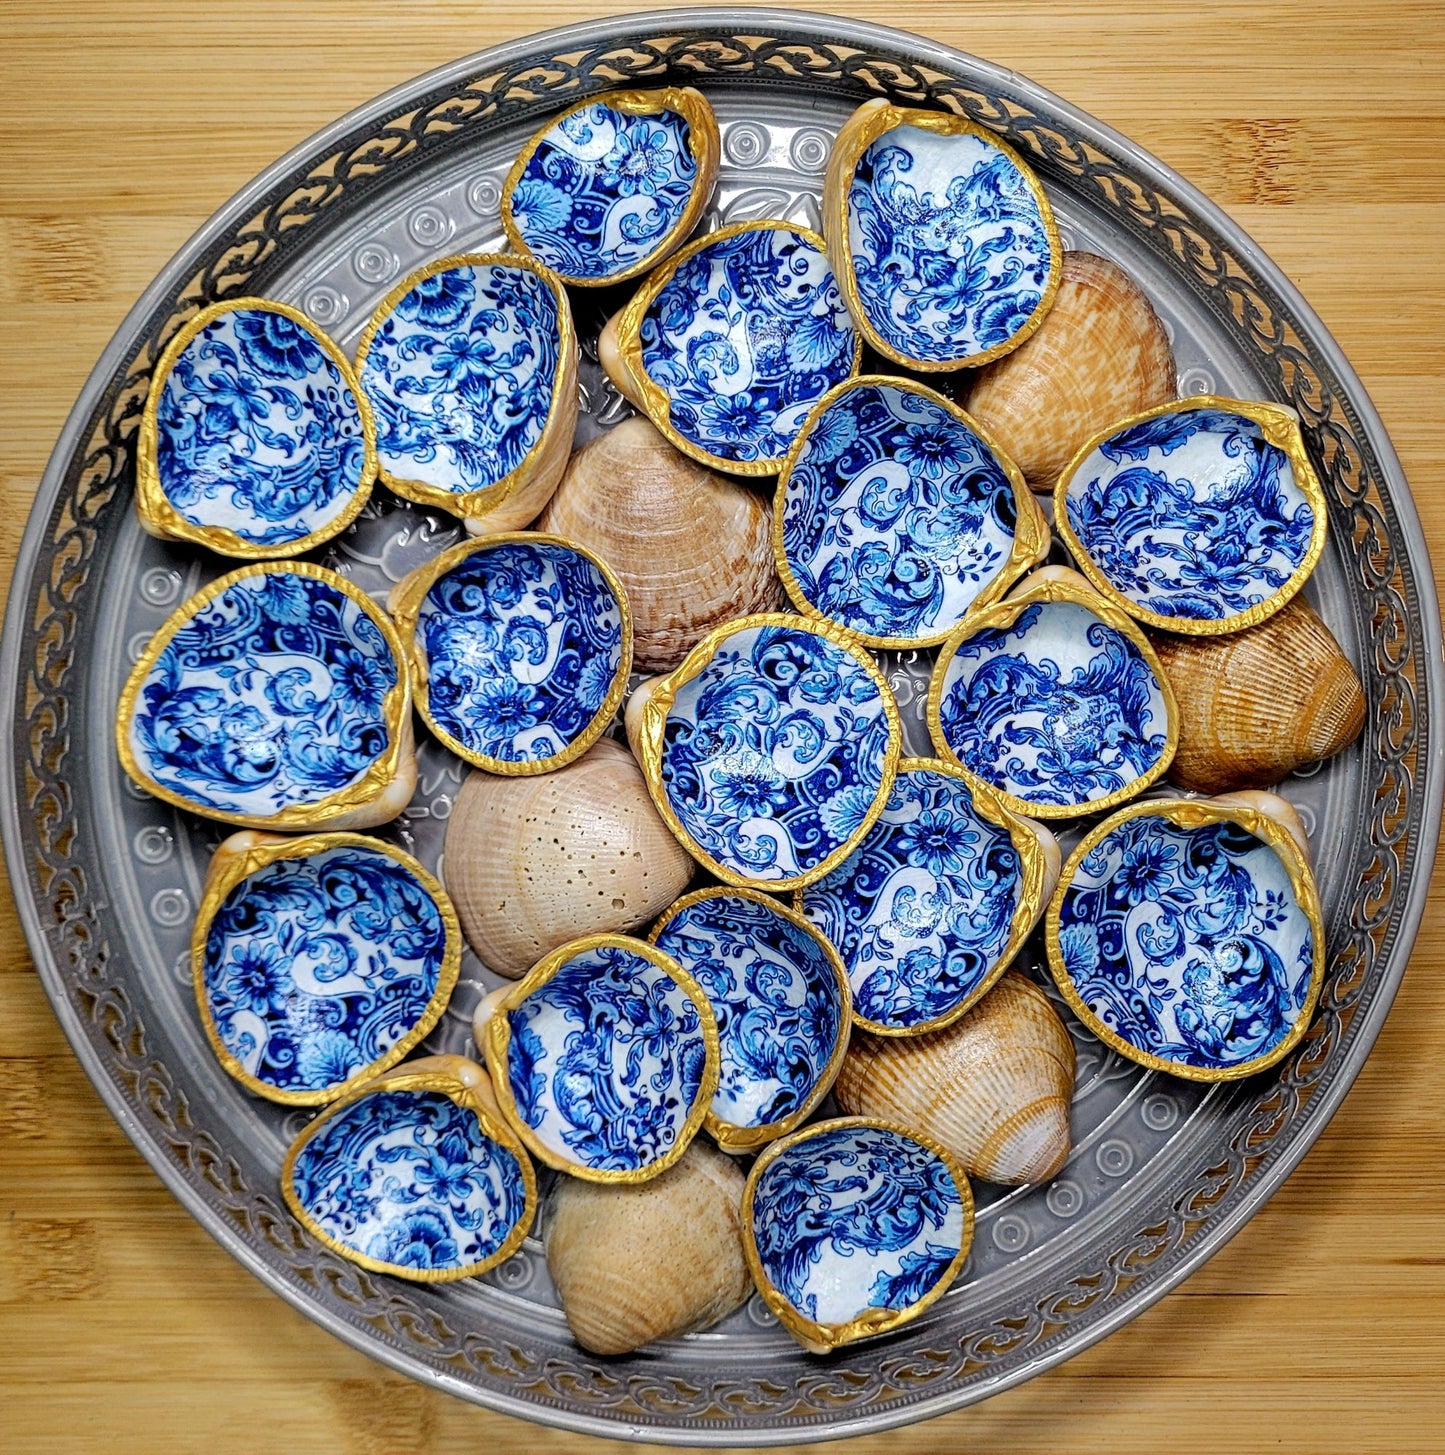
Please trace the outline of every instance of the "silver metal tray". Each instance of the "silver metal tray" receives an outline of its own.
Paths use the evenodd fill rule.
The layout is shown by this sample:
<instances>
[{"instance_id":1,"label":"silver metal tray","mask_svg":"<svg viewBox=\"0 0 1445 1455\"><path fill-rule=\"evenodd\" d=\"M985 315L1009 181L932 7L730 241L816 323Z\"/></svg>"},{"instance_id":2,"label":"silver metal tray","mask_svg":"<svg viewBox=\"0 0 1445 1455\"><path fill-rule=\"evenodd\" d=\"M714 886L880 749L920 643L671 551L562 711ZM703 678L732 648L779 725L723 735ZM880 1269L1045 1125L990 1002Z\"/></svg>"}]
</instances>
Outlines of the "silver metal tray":
<instances>
[{"instance_id":1,"label":"silver metal tray","mask_svg":"<svg viewBox=\"0 0 1445 1455\"><path fill-rule=\"evenodd\" d=\"M215 215L150 286L99 361L64 430L37 496L12 587L3 647L7 750L0 756L5 848L27 934L49 996L82 1064L125 1131L199 1222L257 1276L325 1328L408 1375L496 1409L595 1434L705 1445L772 1444L880 1430L970 1403L1055 1365L1143 1310L1220 1247L1280 1184L1323 1128L1367 1055L1398 985L1425 900L1445 780L1440 626L1425 544L1393 450L1358 380L1321 324L1279 271L1213 206L1148 154L1019 76L912 36L847 20L783 10L712 10L632 16L537 35L452 64L366 105L285 156ZM771 215L817 223L821 175L832 132L868 96L956 110L995 129L1031 160L1048 186L1068 243L1112 255L1145 285L1173 333L1184 391L1267 397L1295 405L1329 497L1332 543L1307 592L1361 669L1370 702L1365 736L1345 755L1284 785L1314 837L1332 956L1313 1032L1288 1062L1246 1083L1210 1089L1139 1071L1080 1032L1073 1156L1048 1188L983 1189L976 1247L960 1283L915 1324L821 1360L802 1353L755 1299L715 1330L612 1361L587 1356L569 1339L536 1241L484 1279L427 1288L364 1273L316 1245L286 1213L277 1191L281 1153L305 1116L247 1097L211 1057L192 1004L185 948L205 863L222 832L133 790L116 764L111 725L121 680L149 636L174 606L228 563L145 537L131 512L132 443L153 360L188 313L218 298L254 292L297 303L349 348L387 286L425 258L500 245L499 184L518 146L545 114L590 91L673 81L704 87L722 120L725 162L711 224ZM454 524L386 498L323 556L377 591L456 537ZM391 831L434 865L461 772L447 752L425 741L418 796ZM465 1049L471 1008L492 977L470 958L453 1006L430 1048ZM627 412L590 361L583 369L583 439ZM921 751L919 681L928 664L913 654L888 661ZM584 336L617 299L582 300Z\"/></svg>"}]
</instances>

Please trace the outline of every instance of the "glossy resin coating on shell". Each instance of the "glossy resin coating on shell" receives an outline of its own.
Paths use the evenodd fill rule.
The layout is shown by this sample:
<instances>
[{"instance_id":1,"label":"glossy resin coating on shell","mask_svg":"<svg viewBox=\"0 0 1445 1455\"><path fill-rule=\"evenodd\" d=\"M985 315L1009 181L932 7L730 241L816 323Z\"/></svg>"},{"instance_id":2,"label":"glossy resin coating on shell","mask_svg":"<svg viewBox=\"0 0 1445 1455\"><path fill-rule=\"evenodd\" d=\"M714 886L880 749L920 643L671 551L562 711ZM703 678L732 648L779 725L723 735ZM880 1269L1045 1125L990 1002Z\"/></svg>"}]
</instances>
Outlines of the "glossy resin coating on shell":
<instances>
[{"instance_id":1,"label":"glossy resin coating on shell","mask_svg":"<svg viewBox=\"0 0 1445 1455\"><path fill-rule=\"evenodd\" d=\"M870 1029L888 1031L923 1030L947 1023L972 1005L1004 971L1007 953L1017 948L1015 921L1025 877L1023 858L995 807L993 820L979 812L970 785L948 772L907 762L896 777L884 812L851 856L827 877L799 893L801 910L838 950L848 973L856 1018Z\"/></svg>"},{"instance_id":2,"label":"glossy resin coating on shell","mask_svg":"<svg viewBox=\"0 0 1445 1455\"><path fill-rule=\"evenodd\" d=\"M183 330L162 357L143 417L137 456L137 502L144 524L158 534L198 541L229 554L272 556L294 553L332 537L350 521L365 502L376 473L369 416L356 391L351 366L334 344L294 309L256 299L209 308Z\"/></svg>"},{"instance_id":3,"label":"glossy resin coating on shell","mask_svg":"<svg viewBox=\"0 0 1445 1455\"><path fill-rule=\"evenodd\" d=\"M706 1121L708 1130L727 1150L751 1149L792 1129L823 1098L836 1074L849 1036L849 993L837 958L825 941L773 901L752 891L702 890L671 909L654 934L652 942L672 956L702 987L718 1023L721 1078Z\"/></svg>"}]
</instances>

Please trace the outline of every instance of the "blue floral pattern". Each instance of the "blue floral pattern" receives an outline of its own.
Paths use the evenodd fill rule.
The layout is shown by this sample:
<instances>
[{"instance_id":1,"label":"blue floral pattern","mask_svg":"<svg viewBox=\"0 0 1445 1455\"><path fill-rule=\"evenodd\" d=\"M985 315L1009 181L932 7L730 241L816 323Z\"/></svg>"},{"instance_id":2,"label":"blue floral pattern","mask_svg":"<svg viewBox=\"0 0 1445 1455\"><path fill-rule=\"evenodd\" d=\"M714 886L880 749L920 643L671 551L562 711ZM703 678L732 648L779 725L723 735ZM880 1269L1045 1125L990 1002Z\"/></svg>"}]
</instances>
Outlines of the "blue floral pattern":
<instances>
[{"instance_id":1,"label":"blue floral pattern","mask_svg":"<svg viewBox=\"0 0 1445 1455\"><path fill-rule=\"evenodd\" d=\"M671 975L635 951L608 945L577 954L509 1014L508 1081L519 1115L546 1148L567 1162L600 1171L625 1172L647 1167L672 1151L703 1088L706 1071L706 1046L698 1007Z\"/></svg>"},{"instance_id":2,"label":"blue floral pattern","mask_svg":"<svg viewBox=\"0 0 1445 1455\"><path fill-rule=\"evenodd\" d=\"M631 665L623 660L622 606L603 574L590 559L569 547L537 541L484 545L444 573L428 590L417 615L417 634L427 662L427 710L432 721L467 753L504 762L542 762L561 754L594 723L616 681Z\"/></svg>"},{"instance_id":3,"label":"blue floral pattern","mask_svg":"<svg viewBox=\"0 0 1445 1455\"><path fill-rule=\"evenodd\" d=\"M326 1121L301 1148L292 1170L292 1188L305 1213L324 1233L364 1257L414 1271L458 1269L480 1264L498 1251L526 1212L526 1186L516 1153L486 1135L475 1113L438 1092L384 1090L365 1096Z\"/></svg>"},{"instance_id":4,"label":"blue floral pattern","mask_svg":"<svg viewBox=\"0 0 1445 1455\"><path fill-rule=\"evenodd\" d=\"M1007 832L978 813L968 786L955 777L927 768L908 768L897 776L884 813L844 864L800 895L804 914L836 946L848 972L856 1013L877 1026L905 1030L935 1022L966 1002L995 970L1008 943L1020 887L1021 859Z\"/></svg>"},{"instance_id":5,"label":"blue floral pattern","mask_svg":"<svg viewBox=\"0 0 1445 1455\"><path fill-rule=\"evenodd\" d=\"M689 146L690 123L671 109L634 117L597 101L563 116L541 139L508 199L513 221L528 251L566 278L601 284L646 262L680 221L699 177Z\"/></svg>"},{"instance_id":6,"label":"blue floral pattern","mask_svg":"<svg viewBox=\"0 0 1445 1455\"><path fill-rule=\"evenodd\" d=\"M203 326L178 354L160 391L156 407L156 465L161 490L181 518L193 526L226 528L251 545L273 547L299 541L332 525L350 504L366 473L365 433L359 406L346 377L311 330L282 313L249 306L222 313Z\"/></svg>"},{"instance_id":7,"label":"blue floral pattern","mask_svg":"<svg viewBox=\"0 0 1445 1455\"><path fill-rule=\"evenodd\" d=\"M1134 425L1100 444L1067 482L1065 501L1069 525L1093 564L1124 598L1157 616L1208 621L1232 617L1273 596L1292 578L1307 556L1315 523L1314 509L1296 481L1288 454L1267 440L1253 419L1211 408L1184 408Z\"/></svg>"},{"instance_id":8,"label":"blue floral pattern","mask_svg":"<svg viewBox=\"0 0 1445 1455\"><path fill-rule=\"evenodd\" d=\"M944 740L963 765L992 786L1034 806L1082 806L1126 790L1158 765L1168 745L1168 712L1159 681L1137 644L1078 603L1060 601L1031 604L1008 629L982 629L964 640L946 667L938 720Z\"/></svg>"},{"instance_id":9,"label":"blue floral pattern","mask_svg":"<svg viewBox=\"0 0 1445 1455\"><path fill-rule=\"evenodd\" d=\"M818 1132L785 1149L764 1170L753 1195L752 1233L765 1277L799 1313L825 1327L846 1324L873 1308L904 1310L917 1303L940 1281L963 1246L965 1219L963 1200L948 1167L934 1152L902 1134L887 1129L824 1125Z\"/></svg>"},{"instance_id":10,"label":"blue floral pattern","mask_svg":"<svg viewBox=\"0 0 1445 1455\"><path fill-rule=\"evenodd\" d=\"M386 1056L422 1019L437 992L447 946L446 924L432 895L408 868L383 851L353 845L271 862L235 885L217 910L207 930L202 971L207 1012L220 1041L247 1075L283 1093L316 1093L332 1090Z\"/></svg>"},{"instance_id":11,"label":"blue floral pattern","mask_svg":"<svg viewBox=\"0 0 1445 1455\"><path fill-rule=\"evenodd\" d=\"M957 364L1008 344L1029 322L1042 303L1055 258L1047 224L1025 172L997 146L973 134L945 137L911 126L899 126L874 141L859 159L848 192L849 237L856 285L866 318L878 337L902 356L928 364Z\"/></svg>"},{"instance_id":12,"label":"blue floral pattern","mask_svg":"<svg viewBox=\"0 0 1445 1455\"><path fill-rule=\"evenodd\" d=\"M1099 1021L1142 1052L1192 1068L1232 1069L1267 1055L1284 1040L1304 1010L1314 965L1315 945L1309 919L1295 895L1283 862L1271 847L1237 824L1221 823L1187 830L1156 814L1119 822L1084 858L1062 894L1058 936L1063 966L1080 998Z\"/></svg>"},{"instance_id":13,"label":"blue floral pattern","mask_svg":"<svg viewBox=\"0 0 1445 1455\"><path fill-rule=\"evenodd\" d=\"M778 461L786 454L812 406L833 386L853 374L856 354L856 336L827 258L807 237L787 225L761 224L705 245L681 263L647 309L640 328L643 366L648 376L669 395L671 426L685 439L722 460L739 463Z\"/></svg>"},{"instance_id":14,"label":"blue floral pattern","mask_svg":"<svg viewBox=\"0 0 1445 1455\"><path fill-rule=\"evenodd\" d=\"M561 317L558 300L547 280L529 267L477 262L454 267L423 278L399 300L372 337L361 364L361 384L374 411L380 464L392 477L463 495L497 484L518 468L540 441L551 407L560 351Z\"/></svg>"},{"instance_id":15,"label":"blue floral pattern","mask_svg":"<svg viewBox=\"0 0 1445 1455\"><path fill-rule=\"evenodd\" d=\"M127 732L136 764L154 781L205 812L265 818L327 798L361 778L389 745L383 701L399 680L398 664L386 639L368 612L331 582L290 571L258 571L239 577L209 603L192 607L143 680Z\"/></svg>"},{"instance_id":16,"label":"blue floral pattern","mask_svg":"<svg viewBox=\"0 0 1445 1455\"><path fill-rule=\"evenodd\" d=\"M661 787L684 830L703 852L732 872L760 882L792 879L808 872L838 850L861 828L868 813L887 791L886 765L893 734L882 689L847 649L800 626L745 627L726 638L703 670L678 689L665 724L661 762Z\"/></svg>"},{"instance_id":17,"label":"blue floral pattern","mask_svg":"<svg viewBox=\"0 0 1445 1455\"><path fill-rule=\"evenodd\" d=\"M974 431L930 399L901 383L857 385L842 394L814 419L788 474L782 501L783 552L801 596L822 615L869 638L934 639L953 628L1009 559L1017 516L1013 487L1002 465Z\"/></svg>"},{"instance_id":18,"label":"blue floral pattern","mask_svg":"<svg viewBox=\"0 0 1445 1455\"><path fill-rule=\"evenodd\" d=\"M670 918L655 941L701 984L718 1023L721 1053L720 1081L710 1112L731 1127L755 1128L781 1123L804 1107L819 1085L847 1024L846 1001L824 946L769 904L723 891L693 903Z\"/></svg>"}]
</instances>

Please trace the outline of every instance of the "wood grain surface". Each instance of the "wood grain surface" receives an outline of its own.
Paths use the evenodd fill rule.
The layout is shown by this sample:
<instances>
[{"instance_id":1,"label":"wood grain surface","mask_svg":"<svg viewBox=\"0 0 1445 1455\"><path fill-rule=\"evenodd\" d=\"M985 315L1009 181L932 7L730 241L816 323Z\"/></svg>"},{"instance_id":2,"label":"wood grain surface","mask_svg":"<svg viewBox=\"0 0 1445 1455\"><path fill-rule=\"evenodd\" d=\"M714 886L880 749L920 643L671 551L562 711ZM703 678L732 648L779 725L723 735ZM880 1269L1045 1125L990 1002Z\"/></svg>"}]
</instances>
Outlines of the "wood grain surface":
<instances>
[{"instance_id":1,"label":"wood grain surface","mask_svg":"<svg viewBox=\"0 0 1445 1455\"><path fill-rule=\"evenodd\" d=\"M0 569L7 584L35 485L68 410L100 351L142 288L204 218L268 162L340 113L429 67L530 30L617 11L605 1L263 0L223 7L164 0L4 0L0 25ZM912 29L1024 72L1154 151L1224 205L1305 292L1363 377L1399 450L1435 554L1445 553L1445 242L1445 13L1438 4L1329 0L1197 4L835 0L836 10ZM0 905L0 1450L40 1454L285 1451L287 1455L496 1450L599 1452L609 1445L493 1415L395 1376L322 1332L267 1291L207 1237L156 1179L105 1111L71 1055L38 985L6 889ZM1282 1191L1213 1262L1134 1323L1057 1371L967 1411L848 1446L851 1452L1256 1450L1445 1451L1445 896L1439 876L1408 975L1373 1055L1331 1126Z\"/></svg>"}]
</instances>

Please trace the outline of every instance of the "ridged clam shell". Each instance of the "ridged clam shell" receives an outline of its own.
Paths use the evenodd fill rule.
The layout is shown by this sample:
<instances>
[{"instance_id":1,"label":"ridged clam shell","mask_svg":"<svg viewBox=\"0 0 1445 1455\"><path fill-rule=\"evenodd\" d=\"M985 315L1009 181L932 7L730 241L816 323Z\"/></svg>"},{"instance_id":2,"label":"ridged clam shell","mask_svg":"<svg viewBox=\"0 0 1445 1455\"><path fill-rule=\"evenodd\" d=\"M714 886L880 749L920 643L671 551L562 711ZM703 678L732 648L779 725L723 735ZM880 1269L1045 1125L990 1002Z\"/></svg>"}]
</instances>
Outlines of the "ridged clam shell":
<instances>
[{"instance_id":1,"label":"ridged clam shell","mask_svg":"<svg viewBox=\"0 0 1445 1455\"><path fill-rule=\"evenodd\" d=\"M641 1185L617 1186L561 1178L551 1196L545 1238L548 1268L574 1336L583 1347L597 1354L623 1354L656 1340L708 1327L738 1307L753 1290L744 1255L739 1209L746 1177L729 1157L696 1140L675 1167Z\"/></svg>"},{"instance_id":2,"label":"ridged clam shell","mask_svg":"<svg viewBox=\"0 0 1445 1455\"><path fill-rule=\"evenodd\" d=\"M488 967L511 978L523 975L543 954L580 935L632 929L654 917L684 891L693 871L691 862L654 808L640 768L623 746L604 738L575 762L554 773L534 778L500 777L474 770L464 783L448 825L443 876L469 943Z\"/></svg>"},{"instance_id":3,"label":"ridged clam shell","mask_svg":"<svg viewBox=\"0 0 1445 1455\"><path fill-rule=\"evenodd\" d=\"M1053 305L1036 332L1018 349L979 371L968 390L965 406L1018 465L1034 490L1049 491L1080 445L1115 421L1175 398L1177 386L1175 363L1167 334L1144 291L1116 264L1090 253L1074 251L1064 255L1062 281Z\"/></svg>"},{"instance_id":4,"label":"ridged clam shell","mask_svg":"<svg viewBox=\"0 0 1445 1455\"><path fill-rule=\"evenodd\" d=\"M838 1104L846 1113L887 1119L936 1139L957 1157L969 1175L1008 1185L1046 1181L1062 1167L1070 1147L1069 1118L1076 1058L1071 1037L1044 992L1017 972L1009 971L972 1011L945 1029L921 1036L882 1038L856 1031L833 1091Z\"/></svg>"},{"instance_id":5,"label":"ridged clam shell","mask_svg":"<svg viewBox=\"0 0 1445 1455\"><path fill-rule=\"evenodd\" d=\"M1174 691L1180 715L1180 742L1168 776L1183 788L1210 795L1234 788L1260 788L1276 784L1301 765L1333 756L1360 735L1367 708L1361 679L1330 630L1309 606L1297 599L1256 627L1222 637L1179 637L1160 632L1151 639Z\"/></svg>"},{"instance_id":6,"label":"ridged clam shell","mask_svg":"<svg viewBox=\"0 0 1445 1455\"><path fill-rule=\"evenodd\" d=\"M577 451L537 527L597 551L623 583L633 615L635 662L642 670L663 671L676 667L709 629L732 617L777 609L784 597L772 556L770 511L757 493L710 470L677 451L650 422L638 416L624 421Z\"/></svg>"}]
</instances>

